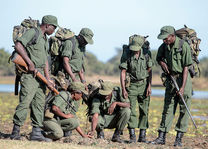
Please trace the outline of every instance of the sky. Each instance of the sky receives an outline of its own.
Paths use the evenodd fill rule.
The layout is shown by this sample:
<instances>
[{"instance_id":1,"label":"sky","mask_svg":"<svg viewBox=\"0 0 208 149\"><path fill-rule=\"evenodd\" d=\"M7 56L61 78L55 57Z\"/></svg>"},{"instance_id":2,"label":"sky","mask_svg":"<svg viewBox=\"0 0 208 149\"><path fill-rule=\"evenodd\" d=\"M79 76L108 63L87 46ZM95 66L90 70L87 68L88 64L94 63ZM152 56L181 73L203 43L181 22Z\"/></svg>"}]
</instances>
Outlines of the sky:
<instances>
[{"instance_id":1,"label":"sky","mask_svg":"<svg viewBox=\"0 0 208 149\"><path fill-rule=\"evenodd\" d=\"M156 38L159 33L162 26L169 25L173 26L177 29L182 28L184 24L191 28L195 29L199 38L202 40L200 46L201 52L198 58L208 57L208 50L207 46L208 42L208 0L60 0L56 1L52 0L36 0L32 1L28 0L1 0L0 18L1 22L0 39L0 48L4 48L6 51L13 52L12 44L13 46L12 35L13 27L20 24L22 20L29 17L29 16L35 19L41 20L44 15L53 15L57 17L59 25L62 27L71 29L75 34L79 34L79 32L82 28L87 27L91 29L94 33L94 45L87 45L86 50L97 56L98 60L105 62L117 54L115 48L121 48L123 44L128 44L129 35L137 34L145 36L149 34L149 38L151 49L157 49L163 41Z\"/></svg>"}]
</instances>

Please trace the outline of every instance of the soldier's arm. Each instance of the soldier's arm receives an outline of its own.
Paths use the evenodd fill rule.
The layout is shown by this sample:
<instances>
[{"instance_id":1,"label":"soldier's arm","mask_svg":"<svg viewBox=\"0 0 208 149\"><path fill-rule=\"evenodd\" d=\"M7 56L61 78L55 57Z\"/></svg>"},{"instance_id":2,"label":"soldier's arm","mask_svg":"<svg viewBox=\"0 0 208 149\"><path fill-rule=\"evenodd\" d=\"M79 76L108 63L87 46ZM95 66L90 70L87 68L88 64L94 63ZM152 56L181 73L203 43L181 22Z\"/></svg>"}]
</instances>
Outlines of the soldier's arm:
<instances>
[{"instance_id":1,"label":"soldier's arm","mask_svg":"<svg viewBox=\"0 0 208 149\"><path fill-rule=\"evenodd\" d=\"M122 94L125 99L129 98L128 97L128 94L125 87L126 71L126 69L121 69L120 77L120 81L122 90Z\"/></svg>"},{"instance_id":2,"label":"soldier's arm","mask_svg":"<svg viewBox=\"0 0 208 149\"><path fill-rule=\"evenodd\" d=\"M89 135L93 136L97 126L99 114L98 113L94 113L92 117L91 127L91 131L87 133L89 134L87 135Z\"/></svg>"},{"instance_id":3,"label":"soldier's arm","mask_svg":"<svg viewBox=\"0 0 208 149\"><path fill-rule=\"evenodd\" d=\"M111 114L114 112L116 106L119 106L125 108L129 108L130 107L130 103L124 102L113 102L108 109L108 113Z\"/></svg>"},{"instance_id":4,"label":"soldier's arm","mask_svg":"<svg viewBox=\"0 0 208 149\"><path fill-rule=\"evenodd\" d=\"M63 57L63 66L65 70L70 76L72 80L73 81L77 81L73 72L72 71L71 67L69 63L69 61L70 61L68 57Z\"/></svg>"},{"instance_id":5,"label":"soldier's arm","mask_svg":"<svg viewBox=\"0 0 208 149\"><path fill-rule=\"evenodd\" d=\"M54 105L53 104L52 109L53 113L60 117L67 118L65 119L72 118L74 117L74 115L70 114L71 113L67 114L63 113L58 106Z\"/></svg>"},{"instance_id":6,"label":"soldier's arm","mask_svg":"<svg viewBox=\"0 0 208 149\"><path fill-rule=\"evenodd\" d=\"M84 71L83 68L79 71L79 75L80 79L83 84L87 84L86 83L84 75Z\"/></svg>"},{"instance_id":7,"label":"soldier's arm","mask_svg":"<svg viewBox=\"0 0 208 149\"><path fill-rule=\"evenodd\" d=\"M77 132L84 138L92 138L92 136L91 135L87 135L83 133L82 129L81 129L79 125L76 129Z\"/></svg>"}]
</instances>

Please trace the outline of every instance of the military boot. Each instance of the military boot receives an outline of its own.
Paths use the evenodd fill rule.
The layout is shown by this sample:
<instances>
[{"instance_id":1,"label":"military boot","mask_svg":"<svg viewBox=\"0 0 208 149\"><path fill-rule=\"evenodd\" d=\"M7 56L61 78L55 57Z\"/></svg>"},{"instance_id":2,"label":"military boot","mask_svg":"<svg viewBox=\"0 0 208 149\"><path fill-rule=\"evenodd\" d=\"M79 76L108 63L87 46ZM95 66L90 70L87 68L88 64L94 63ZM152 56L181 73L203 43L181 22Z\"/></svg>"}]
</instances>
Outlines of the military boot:
<instances>
[{"instance_id":1,"label":"military boot","mask_svg":"<svg viewBox=\"0 0 208 149\"><path fill-rule=\"evenodd\" d=\"M129 133L130 137L129 143L136 143L136 140L135 129L129 129Z\"/></svg>"},{"instance_id":2,"label":"military boot","mask_svg":"<svg viewBox=\"0 0 208 149\"><path fill-rule=\"evenodd\" d=\"M64 137L68 137L72 135L72 131L71 130L69 131L64 131Z\"/></svg>"},{"instance_id":3,"label":"military boot","mask_svg":"<svg viewBox=\"0 0 208 149\"><path fill-rule=\"evenodd\" d=\"M116 129L114 133L111 141L121 143L125 142L124 141L120 139L120 137L121 131L120 131Z\"/></svg>"},{"instance_id":4,"label":"military boot","mask_svg":"<svg viewBox=\"0 0 208 149\"><path fill-rule=\"evenodd\" d=\"M140 129L140 132L138 142L148 143L150 142L146 141L146 129Z\"/></svg>"},{"instance_id":5,"label":"military boot","mask_svg":"<svg viewBox=\"0 0 208 149\"><path fill-rule=\"evenodd\" d=\"M179 132L178 130L174 144L174 146L177 146L182 147L182 138L184 134L183 132Z\"/></svg>"},{"instance_id":6,"label":"military boot","mask_svg":"<svg viewBox=\"0 0 208 149\"><path fill-rule=\"evenodd\" d=\"M153 141L150 143L155 144L159 144L164 145L165 143L166 136L166 132L159 131L158 138L157 138Z\"/></svg>"},{"instance_id":7,"label":"military boot","mask_svg":"<svg viewBox=\"0 0 208 149\"><path fill-rule=\"evenodd\" d=\"M44 137L42 133L40 128L38 127L34 127L33 126L32 131L30 135L30 140L35 141L41 141L50 142L53 140L45 137Z\"/></svg>"},{"instance_id":8,"label":"military boot","mask_svg":"<svg viewBox=\"0 0 208 149\"><path fill-rule=\"evenodd\" d=\"M11 136L10 134L10 139L15 140L20 140L21 139L20 132L20 127L21 126L14 124L12 132Z\"/></svg>"},{"instance_id":9,"label":"military boot","mask_svg":"<svg viewBox=\"0 0 208 149\"><path fill-rule=\"evenodd\" d=\"M104 139L104 134L103 130L99 130L98 132L97 130L97 138L100 139Z\"/></svg>"}]
</instances>

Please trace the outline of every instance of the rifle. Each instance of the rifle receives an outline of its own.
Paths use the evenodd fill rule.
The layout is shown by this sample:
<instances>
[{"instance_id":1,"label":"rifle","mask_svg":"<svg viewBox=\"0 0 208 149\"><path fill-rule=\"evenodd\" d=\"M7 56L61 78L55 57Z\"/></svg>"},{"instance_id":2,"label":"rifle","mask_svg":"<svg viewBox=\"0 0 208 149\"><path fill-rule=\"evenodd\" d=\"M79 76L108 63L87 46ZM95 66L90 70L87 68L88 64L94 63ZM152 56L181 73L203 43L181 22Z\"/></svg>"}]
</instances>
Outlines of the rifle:
<instances>
[{"instance_id":1,"label":"rifle","mask_svg":"<svg viewBox=\"0 0 208 149\"><path fill-rule=\"evenodd\" d=\"M28 67L26 63L22 57L17 53L16 52L12 55L11 60L14 64L15 62L15 64L17 67L18 68L24 69L25 72L28 72ZM65 102L67 102L67 103L74 111L75 113L76 111L72 105L68 102L64 99L64 98L59 92L56 88L52 88L54 89L51 89L55 94L60 96ZM48 80L38 71L37 70L36 76L48 86Z\"/></svg>"},{"instance_id":2,"label":"rifle","mask_svg":"<svg viewBox=\"0 0 208 149\"><path fill-rule=\"evenodd\" d=\"M188 114L190 117L193 123L193 124L197 130L197 127L193 118L190 112L190 110L189 110L187 105L184 99L184 98L179 91L179 87L175 79L172 75L168 75L171 80L173 83L179 95L179 96L184 104L188 113Z\"/></svg>"}]
</instances>

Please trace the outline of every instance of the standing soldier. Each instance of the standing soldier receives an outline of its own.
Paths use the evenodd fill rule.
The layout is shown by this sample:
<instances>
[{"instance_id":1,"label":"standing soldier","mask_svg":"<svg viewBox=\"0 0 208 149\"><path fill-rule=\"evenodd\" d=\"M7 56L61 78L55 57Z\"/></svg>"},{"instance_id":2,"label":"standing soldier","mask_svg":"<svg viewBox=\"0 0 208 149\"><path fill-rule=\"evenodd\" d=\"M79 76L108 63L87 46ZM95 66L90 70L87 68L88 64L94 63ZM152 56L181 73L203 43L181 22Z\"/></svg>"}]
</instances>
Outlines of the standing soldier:
<instances>
[{"instance_id":1,"label":"standing soldier","mask_svg":"<svg viewBox=\"0 0 208 149\"><path fill-rule=\"evenodd\" d=\"M191 103L192 84L190 75L188 72L188 68L192 63L191 50L187 42L183 41L175 35L175 29L171 26L163 26L160 33L157 38L163 40L163 44L159 47L156 60L167 75L172 75L176 80L180 89L178 90L184 98L186 103L189 108ZM188 113L182 101L178 95L177 96L176 90L169 79L168 77L165 83L166 89L165 93L164 106L162 115L162 119L158 130L159 134L157 139L152 142L154 144L165 144L166 135L169 131L171 127L176 110L177 104L179 104L180 108L180 112L178 121L176 125L175 129L177 133L175 141L174 146L183 146L181 141L183 134L187 131L188 123Z\"/></svg>"},{"instance_id":2,"label":"standing soldier","mask_svg":"<svg viewBox=\"0 0 208 149\"><path fill-rule=\"evenodd\" d=\"M129 100L122 97L122 93L120 87L113 87L113 84L110 82L101 82L101 88L99 89L98 94L92 101L92 108L91 113L92 117L91 130L88 134L92 136L93 136L96 129L97 133L97 138L104 138L104 134L103 130L107 128L107 129L111 129L116 128L111 141L120 143L124 142L120 139L120 135L128 121L130 116L130 111L129 106L130 108Z\"/></svg>"},{"instance_id":3,"label":"standing soldier","mask_svg":"<svg viewBox=\"0 0 208 149\"><path fill-rule=\"evenodd\" d=\"M71 82L78 81L77 79L79 75L79 77L81 82L85 84L86 84L86 82L84 76L84 54L86 50L85 51L85 47L89 42L89 44L93 44L93 39L92 39L94 35L92 31L88 28L82 28L78 36L73 37L73 39L71 40L66 40L63 44L61 51L62 51L61 56L62 58L63 56L63 64L64 70L66 74L66 78L70 80Z\"/></svg>"},{"instance_id":4,"label":"standing soldier","mask_svg":"<svg viewBox=\"0 0 208 149\"><path fill-rule=\"evenodd\" d=\"M121 62L119 67L121 70L120 79L122 90L123 96L125 99L129 98L130 102L130 106L131 112L130 119L128 123L128 127L130 136L130 143L136 142L135 128L140 128L140 132L138 140L138 142L146 142L146 130L148 127L148 112L150 99L151 89L151 83L152 73L151 68L153 63L151 58L151 54L149 50L149 42L144 40L146 39L145 38L139 35L134 35L129 38L129 46L125 45L123 47L123 54L121 58ZM138 102L140 115L139 116L139 123L136 114L136 102ZM130 83L125 83L127 80L131 82L129 86L125 86ZM126 79L127 78L126 74L128 74L130 78ZM143 46L147 44L147 47Z\"/></svg>"},{"instance_id":5,"label":"standing soldier","mask_svg":"<svg viewBox=\"0 0 208 149\"><path fill-rule=\"evenodd\" d=\"M20 128L24 123L26 119L29 107L31 111L31 119L33 128L30 137L31 140L42 141L49 141L42 135L41 131L43 119L45 100L45 94L46 88L45 84L35 77L34 76L38 70L41 74L45 74L46 78L50 81L48 70L47 51L48 53L48 42L47 35L51 35L55 30L58 25L56 16L48 15L42 18L42 23L37 29L39 33L36 44L28 45L28 44L33 38L36 34L36 29L33 28L29 30L19 38L15 44L15 49L17 53L21 56L28 65L28 69L30 73L23 73L21 77L21 87L19 99L20 102L16 109L13 119L14 126L12 133L10 137L11 139L20 140ZM53 88L51 83L47 83L50 84L48 88Z\"/></svg>"}]
</instances>

